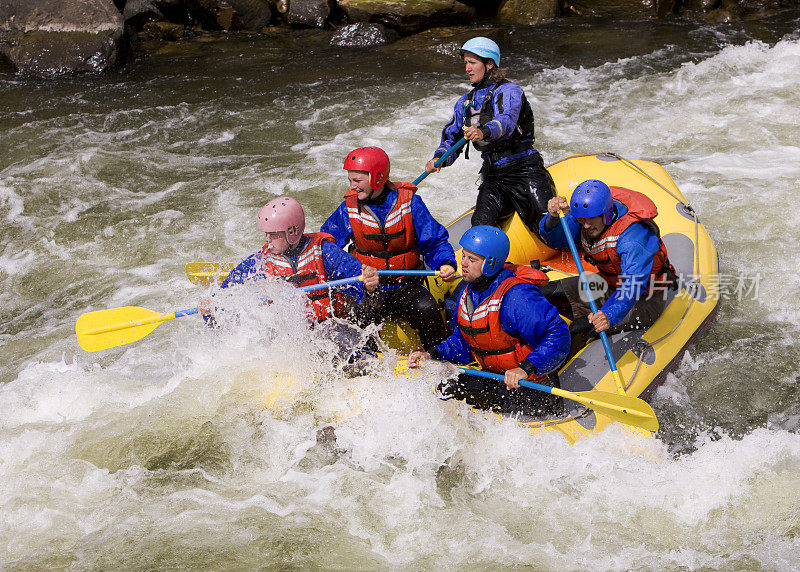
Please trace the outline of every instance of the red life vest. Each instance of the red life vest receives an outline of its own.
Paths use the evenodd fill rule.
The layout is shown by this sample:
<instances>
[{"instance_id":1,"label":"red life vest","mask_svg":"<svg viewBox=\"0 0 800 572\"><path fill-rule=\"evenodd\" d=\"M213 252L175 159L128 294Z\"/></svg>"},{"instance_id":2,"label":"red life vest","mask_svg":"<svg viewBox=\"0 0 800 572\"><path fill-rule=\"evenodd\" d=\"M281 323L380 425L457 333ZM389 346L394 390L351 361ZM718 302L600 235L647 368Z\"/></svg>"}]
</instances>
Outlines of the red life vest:
<instances>
[{"instance_id":1,"label":"red life vest","mask_svg":"<svg viewBox=\"0 0 800 572\"><path fill-rule=\"evenodd\" d=\"M465 288L459 301L458 312L458 325L461 333L469 345L473 355L483 369L498 373L503 373L518 366L533 349L523 340L510 335L501 328L500 311L504 295L512 287L519 284L529 284L542 285L548 282L547 276L541 271L525 266L506 265L505 267L515 272L514 276L506 278L491 295L475 308L472 308L472 302ZM546 379L547 375L531 375L527 379L539 382Z\"/></svg>"},{"instance_id":2,"label":"red life vest","mask_svg":"<svg viewBox=\"0 0 800 572\"><path fill-rule=\"evenodd\" d=\"M322 242L336 240L329 234L320 232L303 235L309 240L298 258L296 268L291 260L283 255L276 255L269 252L267 244L262 248L262 269L266 274L282 278L298 287L316 284L328 281L324 266L322 251ZM330 296L328 288L307 293L311 303L312 315L321 321L330 315ZM343 302L339 294L334 294L334 313L338 316L344 311Z\"/></svg>"},{"instance_id":3,"label":"red life vest","mask_svg":"<svg viewBox=\"0 0 800 572\"><path fill-rule=\"evenodd\" d=\"M411 207L411 202L417 187L408 182L394 183L398 192L398 198L387 215L383 226L377 216L367 205L358 202L357 191L351 189L344 195L353 236L354 248L352 254L364 264L382 270L412 270L421 268L421 261L417 246L417 238L414 228Z\"/></svg>"},{"instance_id":4,"label":"red life vest","mask_svg":"<svg viewBox=\"0 0 800 572\"><path fill-rule=\"evenodd\" d=\"M610 187L613 199L627 207L627 212L607 227L596 241L590 245L582 230L581 241L586 261L596 266L600 274L612 288L617 288L621 282L621 261L617 248L619 238L626 229L635 223L645 223L659 238L659 248L654 256L650 279L644 293L648 293L650 285L655 285L654 291L664 290L672 283L675 272L674 268L669 262L666 248L660 237L660 230L653 220L658 213L655 203L644 194L622 187Z\"/></svg>"}]
</instances>

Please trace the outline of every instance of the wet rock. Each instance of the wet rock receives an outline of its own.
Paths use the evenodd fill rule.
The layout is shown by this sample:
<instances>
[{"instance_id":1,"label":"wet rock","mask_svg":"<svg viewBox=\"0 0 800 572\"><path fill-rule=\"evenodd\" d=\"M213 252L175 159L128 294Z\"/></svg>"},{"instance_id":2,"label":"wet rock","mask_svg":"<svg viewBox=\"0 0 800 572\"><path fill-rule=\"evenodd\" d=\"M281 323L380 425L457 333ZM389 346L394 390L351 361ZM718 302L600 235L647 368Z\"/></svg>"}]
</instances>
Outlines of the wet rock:
<instances>
[{"instance_id":1,"label":"wet rock","mask_svg":"<svg viewBox=\"0 0 800 572\"><path fill-rule=\"evenodd\" d=\"M327 20L331 12L331 5L329 0L289 0L288 9L286 13L287 20L290 24L311 27L322 28Z\"/></svg>"},{"instance_id":2,"label":"wet rock","mask_svg":"<svg viewBox=\"0 0 800 572\"><path fill-rule=\"evenodd\" d=\"M149 0L164 16L166 20L174 22L187 23L183 21L186 15L186 8L184 4L184 0ZM128 0L130 3L132 0Z\"/></svg>"},{"instance_id":3,"label":"wet rock","mask_svg":"<svg viewBox=\"0 0 800 572\"><path fill-rule=\"evenodd\" d=\"M330 42L333 45L349 47L363 47L386 44L390 42L388 33L383 25L363 22L352 24L340 28L332 38Z\"/></svg>"},{"instance_id":4,"label":"wet rock","mask_svg":"<svg viewBox=\"0 0 800 572\"><path fill-rule=\"evenodd\" d=\"M0 4L0 30L68 32L73 31L95 32L122 28L122 17L111 0L3 0Z\"/></svg>"},{"instance_id":5,"label":"wet rock","mask_svg":"<svg viewBox=\"0 0 800 572\"><path fill-rule=\"evenodd\" d=\"M211 30L234 30L243 29L244 25L238 13L228 1L224 0L185 0L185 4L192 18L199 22L204 29Z\"/></svg>"},{"instance_id":6,"label":"wet rock","mask_svg":"<svg viewBox=\"0 0 800 572\"><path fill-rule=\"evenodd\" d=\"M211 30L223 30L227 31L248 30L258 31L269 24L272 18L272 3L268 0L183 0L191 17L201 24L204 29Z\"/></svg>"},{"instance_id":7,"label":"wet rock","mask_svg":"<svg viewBox=\"0 0 800 572\"><path fill-rule=\"evenodd\" d=\"M672 12L676 6L676 0L566 0L565 5L567 10L579 15L622 20L637 20L663 18Z\"/></svg>"},{"instance_id":8,"label":"wet rock","mask_svg":"<svg viewBox=\"0 0 800 572\"><path fill-rule=\"evenodd\" d=\"M337 0L339 6L345 13L350 22L365 22L380 23L386 26L397 30L404 34L414 33L437 26L450 26L471 23L476 13L476 9L456 0L407 0L402 2L394 0Z\"/></svg>"},{"instance_id":9,"label":"wet rock","mask_svg":"<svg viewBox=\"0 0 800 572\"><path fill-rule=\"evenodd\" d=\"M272 19L272 3L268 0L228 0L229 4L233 7L239 16L243 29L253 31L258 31L270 24Z\"/></svg>"},{"instance_id":10,"label":"wet rock","mask_svg":"<svg viewBox=\"0 0 800 572\"><path fill-rule=\"evenodd\" d=\"M128 0L124 7L123 16L124 24L140 29L148 22L164 20L164 16L151 0Z\"/></svg>"},{"instance_id":11,"label":"wet rock","mask_svg":"<svg viewBox=\"0 0 800 572\"><path fill-rule=\"evenodd\" d=\"M52 76L76 72L101 72L115 66L124 47L125 40L122 16L111 0L3 0L0 4L0 60L15 71L25 74Z\"/></svg>"},{"instance_id":12,"label":"wet rock","mask_svg":"<svg viewBox=\"0 0 800 572\"><path fill-rule=\"evenodd\" d=\"M533 25L547 19L551 19L557 16L559 11L558 0L508 0L502 4L498 14L499 20L505 23L523 25Z\"/></svg>"},{"instance_id":13,"label":"wet rock","mask_svg":"<svg viewBox=\"0 0 800 572\"><path fill-rule=\"evenodd\" d=\"M149 22L143 26L141 35L144 39L176 41L182 38L187 34L184 25L161 21L163 22Z\"/></svg>"}]
</instances>

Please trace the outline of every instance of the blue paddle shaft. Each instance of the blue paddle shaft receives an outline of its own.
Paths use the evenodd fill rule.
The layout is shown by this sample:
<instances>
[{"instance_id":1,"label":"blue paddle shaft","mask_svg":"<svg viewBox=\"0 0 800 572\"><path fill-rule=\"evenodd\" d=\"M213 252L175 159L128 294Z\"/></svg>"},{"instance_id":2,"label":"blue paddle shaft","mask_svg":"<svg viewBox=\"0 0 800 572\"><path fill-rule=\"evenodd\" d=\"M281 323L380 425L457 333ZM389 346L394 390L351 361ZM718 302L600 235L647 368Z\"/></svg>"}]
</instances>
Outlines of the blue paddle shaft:
<instances>
[{"instance_id":1,"label":"blue paddle shaft","mask_svg":"<svg viewBox=\"0 0 800 572\"><path fill-rule=\"evenodd\" d=\"M504 375L485 371L471 368L459 368L462 372L480 377L502 381L505 379ZM552 393L552 387L523 379L519 381L519 385L548 393Z\"/></svg>"},{"instance_id":2,"label":"blue paddle shaft","mask_svg":"<svg viewBox=\"0 0 800 572\"><path fill-rule=\"evenodd\" d=\"M434 167L439 167L451 154L459 150L468 140L463 136L458 142L454 144L451 148L434 163ZM425 171L411 183L416 186L430 174L426 171Z\"/></svg>"},{"instance_id":3,"label":"blue paddle shaft","mask_svg":"<svg viewBox=\"0 0 800 572\"><path fill-rule=\"evenodd\" d=\"M198 312L198 308L197 307L193 308L174 312L174 317L176 318L188 316L199 313Z\"/></svg>"},{"instance_id":4,"label":"blue paddle shaft","mask_svg":"<svg viewBox=\"0 0 800 572\"><path fill-rule=\"evenodd\" d=\"M322 289L335 287L349 284L361 281L363 276L357 276L306 286L299 288L306 292L310 292ZM436 275L436 271L432 270L379 270L378 275L397 276L407 275L412 276L429 276Z\"/></svg>"},{"instance_id":5,"label":"blue paddle shaft","mask_svg":"<svg viewBox=\"0 0 800 572\"><path fill-rule=\"evenodd\" d=\"M433 270L379 270L378 273L379 275L392 276L433 276L437 274L437 272Z\"/></svg>"},{"instance_id":6,"label":"blue paddle shaft","mask_svg":"<svg viewBox=\"0 0 800 572\"><path fill-rule=\"evenodd\" d=\"M354 277L346 278L323 283L310 285L301 287L300 290L308 292L354 283L362 280L362 276L356 276Z\"/></svg>"},{"instance_id":7,"label":"blue paddle shaft","mask_svg":"<svg viewBox=\"0 0 800 572\"><path fill-rule=\"evenodd\" d=\"M559 219L578 271L585 291L592 311L595 315L598 311L589 283L582 265L581 260L574 241L564 216L560 216ZM617 369L605 331L602 331L600 336L611 370L616 371Z\"/></svg>"}]
</instances>

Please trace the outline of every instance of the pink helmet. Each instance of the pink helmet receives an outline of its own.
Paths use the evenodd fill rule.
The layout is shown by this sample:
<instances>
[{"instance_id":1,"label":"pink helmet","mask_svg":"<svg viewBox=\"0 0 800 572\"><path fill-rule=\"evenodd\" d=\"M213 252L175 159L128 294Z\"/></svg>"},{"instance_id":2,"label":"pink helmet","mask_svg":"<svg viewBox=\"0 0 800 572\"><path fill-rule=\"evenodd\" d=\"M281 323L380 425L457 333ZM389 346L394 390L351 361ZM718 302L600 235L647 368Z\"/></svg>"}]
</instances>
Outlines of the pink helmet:
<instances>
[{"instance_id":1,"label":"pink helmet","mask_svg":"<svg viewBox=\"0 0 800 572\"><path fill-rule=\"evenodd\" d=\"M259 230L266 233L285 231L287 240L291 246L298 243L305 229L305 217L303 208L298 201L290 197L283 196L274 199L267 203L259 212L257 224Z\"/></svg>"}]
</instances>

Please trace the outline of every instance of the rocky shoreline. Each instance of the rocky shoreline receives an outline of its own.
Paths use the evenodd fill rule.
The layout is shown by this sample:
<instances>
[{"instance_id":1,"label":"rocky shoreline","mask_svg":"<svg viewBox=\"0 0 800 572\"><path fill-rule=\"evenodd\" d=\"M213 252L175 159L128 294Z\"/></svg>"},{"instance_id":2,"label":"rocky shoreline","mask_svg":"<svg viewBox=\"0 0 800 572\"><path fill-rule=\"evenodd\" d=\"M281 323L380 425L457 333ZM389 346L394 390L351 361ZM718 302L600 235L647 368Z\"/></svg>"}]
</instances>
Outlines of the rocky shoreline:
<instances>
[{"instance_id":1,"label":"rocky shoreline","mask_svg":"<svg viewBox=\"0 0 800 572\"><path fill-rule=\"evenodd\" d=\"M799 0L0 0L0 68L22 75L51 76L78 73L100 73L123 65L142 52L145 44L152 41L188 41L206 32L261 33L278 31L282 28L318 28L332 30L330 43L338 46L365 47L384 44L437 27L493 23L501 25L532 26L555 19L580 17L592 20L656 20L686 18L713 23L768 17L783 9L799 7Z\"/></svg>"}]
</instances>

